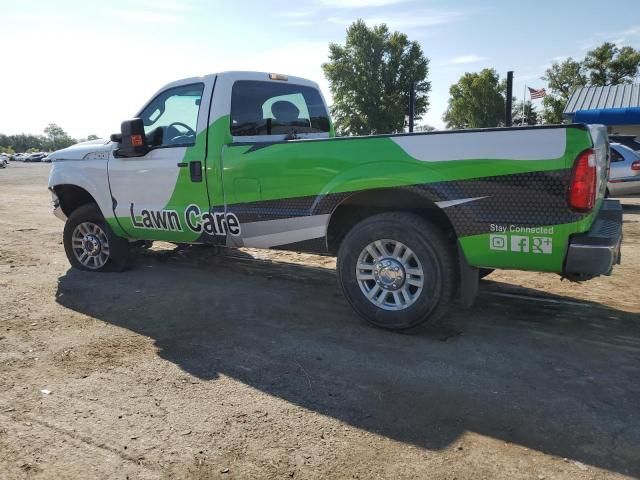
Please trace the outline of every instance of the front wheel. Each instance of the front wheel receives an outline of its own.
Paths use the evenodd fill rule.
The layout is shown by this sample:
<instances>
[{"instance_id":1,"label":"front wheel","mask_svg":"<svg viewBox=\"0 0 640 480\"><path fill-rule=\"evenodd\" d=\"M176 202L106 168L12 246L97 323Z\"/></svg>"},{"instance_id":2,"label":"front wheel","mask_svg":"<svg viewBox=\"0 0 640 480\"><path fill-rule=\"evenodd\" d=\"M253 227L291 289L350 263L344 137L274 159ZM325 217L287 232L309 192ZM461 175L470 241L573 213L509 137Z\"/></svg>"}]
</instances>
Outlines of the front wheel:
<instances>
[{"instance_id":1,"label":"front wheel","mask_svg":"<svg viewBox=\"0 0 640 480\"><path fill-rule=\"evenodd\" d=\"M364 220L351 229L343 241L338 254L337 268L339 282L347 300L360 315L373 325L392 330L404 330L435 321L445 313L450 305L456 284L455 252L441 231L435 225L416 215L403 212L377 214Z\"/></svg>"},{"instance_id":2,"label":"front wheel","mask_svg":"<svg viewBox=\"0 0 640 480\"><path fill-rule=\"evenodd\" d=\"M87 204L79 207L70 215L65 224L63 239L66 255L72 266L78 269L92 271L123 271L129 266L129 246L127 240L115 235L104 219L96 204Z\"/></svg>"}]
</instances>

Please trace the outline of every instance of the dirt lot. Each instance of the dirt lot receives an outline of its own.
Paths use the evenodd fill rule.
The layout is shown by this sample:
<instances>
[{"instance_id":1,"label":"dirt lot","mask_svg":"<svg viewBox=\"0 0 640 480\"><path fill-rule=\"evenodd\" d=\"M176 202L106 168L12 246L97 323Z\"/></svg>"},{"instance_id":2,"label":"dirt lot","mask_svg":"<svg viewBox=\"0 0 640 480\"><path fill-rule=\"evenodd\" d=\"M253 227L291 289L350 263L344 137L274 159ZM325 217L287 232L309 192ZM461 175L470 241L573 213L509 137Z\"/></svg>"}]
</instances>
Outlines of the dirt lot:
<instances>
[{"instance_id":1,"label":"dirt lot","mask_svg":"<svg viewBox=\"0 0 640 480\"><path fill-rule=\"evenodd\" d=\"M46 182L48 164L12 164L0 173L0 478L301 478L594 479L640 477L640 200L626 200L623 263L613 275L577 286L552 275L516 272L496 272L482 282L482 295L472 310L454 309L446 325L412 336L385 332L365 326L352 312L337 289L332 258L262 251L223 252L205 248L179 250L161 243L139 257L135 269L124 274L93 274L69 270L61 242L62 223L51 215Z\"/></svg>"}]
</instances>

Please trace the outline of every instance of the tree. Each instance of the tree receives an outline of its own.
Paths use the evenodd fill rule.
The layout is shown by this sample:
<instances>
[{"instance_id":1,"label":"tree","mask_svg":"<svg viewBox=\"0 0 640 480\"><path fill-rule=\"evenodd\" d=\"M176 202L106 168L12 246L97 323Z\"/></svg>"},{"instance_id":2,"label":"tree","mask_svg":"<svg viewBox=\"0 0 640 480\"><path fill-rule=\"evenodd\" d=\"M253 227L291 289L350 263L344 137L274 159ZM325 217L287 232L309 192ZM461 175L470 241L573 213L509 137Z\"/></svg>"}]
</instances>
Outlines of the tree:
<instances>
[{"instance_id":1,"label":"tree","mask_svg":"<svg viewBox=\"0 0 640 480\"><path fill-rule=\"evenodd\" d=\"M88 141L95 140L99 139L101 137L98 137L98 136L94 134L89 134L91 135L88 135L87 139Z\"/></svg>"},{"instance_id":2,"label":"tree","mask_svg":"<svg viewBox=\"0 0 640 480\"><path fill-rule=\"evenodd\" d=\"M49 138L49 149L54 150L65 148L76 143L75 139L71 138L61 127L54 123L50 123L44 130L45 135Z\"/></svg>"},{"instance_id":3,"label":"tree","mask_svg":"<svg viewBox=\"0 0 640 480\"><path fill-rule=\"evenodd\" d=\"M593 50L589 51L583 63L584 67L588 73L590 86L601 86L614 85L633 82L640 65L640 51L628 46L620 48L613 43L605 42L600 46Z\"/></svg>"},{"instance_id":4,"label":"tree","mask_svg":"<svg viewBox=\"0 0 640 480\"><path fill-rule=\"evenodd\" d=\"M485 69L480 72L464 74L457 83L452 85L449 91L450 95L448 108L442 118L449 128L474 128L495 127L503 124L505 107L505 98L503 94L505 86L494 69Z\"/></svg>"},{"instance_id":5,"label":"tree","mask_svg":"<svg viewBox=\"0 0 640 480\"><path fill-rule=\"evenodd\" d=\"M533 105L531 101L527 101L524 106L524 123L523 120L523 101L513 104L512 111L512 119L514 125L536 125L538 122L538 113L535 106Z\"/></svg>"},{"instance_id":6,"label":"tree","mask_svg":"<svg viewBox=\"0 0 640 480\"><path fill-rule=\"evenodd\" d=\"M542 123L547 124L558 124L563 122L563 112L567 102L567 99L551 94L549 94L543 98L543 104L544 108L540 116Z\"/></svg>"},{"instance_id":7,"label":"tree","mask_svg":"<svg viewBox=\"0 0 640 480\"><path fill-rule=\"evenodd\" d=\"M418 121L429 108L428 95L432 85L427 81L429 60L425 57L419 44L408 39L407 35L396 31L391 33L385 23L369 28L363 20L357 20L347 30L345 46L334 43L329 44L329 62L322 65L324 73L329 82L334 101L331 111L338 131L342 134L394 133L403 130L405 117L408 109L410 84L416 82L416 97L415 114Z\"/></svg>"},{"instance_id":8,"label":"tree","mask_svg":"<svg viewBox=\"0 0 640 480\"><path fill-rule=\"evenodd\" d=\"M570 57L562 62L554 62L551 67L547 69L542 79L548 82L549 91L543 100L544 111L541 116L544 123L561 123L563 120L562 113L569 97L576 88L582 87L587 84L587 76L584 70L584 66L582 62L576 61Z\"/></svg>"},{"instance_id":9,"label":"tree","mask_svg":"<svg viewBox=\"0 0 640 480\"><path fill-rule=\"evenodd\" d=\"M606 42L588 53L582 61L574 61L571 57L560 63L554 62L551 67L547 69L542 79L548 82L549 92L543 101L544 109L541 116L544 123L559 123L563 121L562 113L571 94L578 88L586 86L600 86L615 85L633 82L640 68L640 52L631 47L617 47L614 43Z\"/></svg>"}]
</instances>

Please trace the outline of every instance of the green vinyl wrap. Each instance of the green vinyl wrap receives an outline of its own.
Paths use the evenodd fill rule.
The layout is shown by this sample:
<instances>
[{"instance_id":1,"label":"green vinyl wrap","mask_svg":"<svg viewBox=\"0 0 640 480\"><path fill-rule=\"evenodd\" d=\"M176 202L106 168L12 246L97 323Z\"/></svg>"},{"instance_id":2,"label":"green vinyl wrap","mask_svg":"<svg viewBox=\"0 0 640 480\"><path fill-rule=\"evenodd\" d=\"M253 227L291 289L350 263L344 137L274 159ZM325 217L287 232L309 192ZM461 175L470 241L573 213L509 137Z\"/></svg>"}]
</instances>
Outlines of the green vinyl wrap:
<instances>
[{"instance_id":1,"label":"green vinyl wrap","mask_svg":"<svg viewBox=\"0 0 640 480\"><path fill-rule=\"evenodd\" d=\"M211 124L207 131L199 134L195 145L187 149L183 162L207 157L203 166L206 189L193 188L188 169L181 169L172 197L167 206L197 204L204 210L222 211L225 205L312 196L442 182L451 182L494 176L543 171L563 170L571 167L577 155L582 151L592 146L591 136L586 129L568 127L563 130L567 133L565 153L560 158L533 161L483 158L464 160L429 162L420 161L412 157L389 137L379 136L281 142L267 145L233 144L229 131L229 116L222 116ZM496 251L489 248L489 233L458 238L468 262L473 266L558 272L562 270L570 235L588 230L594 217L592 213L573 223L553 226L553 253L544 255L530 255L506 251ZM199 235L189 231L169 232L146 230L145 239L188 243L198 241ZM130 218L124 217L117 220L127 232L132 227ZM109 223L119 235L122 230L111 218Z\"/></svg>"}]
</instances>

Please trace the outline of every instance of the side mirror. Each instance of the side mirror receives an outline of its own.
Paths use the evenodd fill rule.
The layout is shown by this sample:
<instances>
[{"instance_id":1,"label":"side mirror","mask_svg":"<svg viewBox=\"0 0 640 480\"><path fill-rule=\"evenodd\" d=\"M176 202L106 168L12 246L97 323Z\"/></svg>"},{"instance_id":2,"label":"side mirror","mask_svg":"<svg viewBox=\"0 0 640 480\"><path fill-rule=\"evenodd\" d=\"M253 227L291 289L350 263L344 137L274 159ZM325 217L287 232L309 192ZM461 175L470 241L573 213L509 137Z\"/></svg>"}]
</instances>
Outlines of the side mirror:
<instances>
[{"instance_id":1,"label":"side mirror","mask_svg":"<svg viewBox=\"0 0 640 480\"><path fill-rule=\"evenodd\" d=\"M138 118L123 121L121 125L121 135L114 134L110 137L112 141L119 143L119 148L113 153L118 157L138 157L146 155L150 149L147 142L142 119Z\"/></svg>"}]
</instances>

